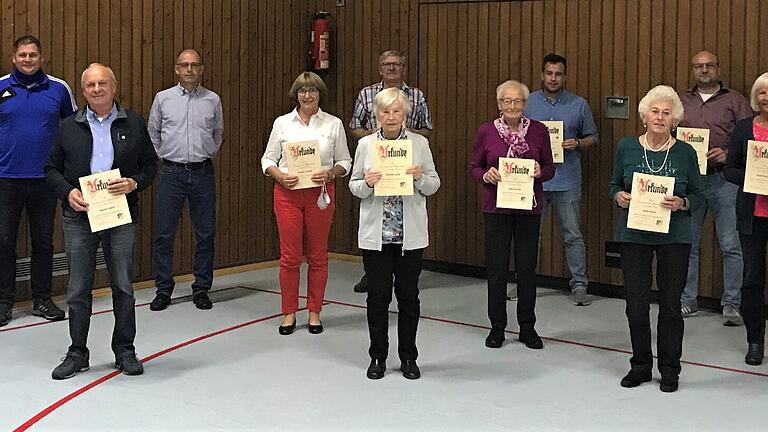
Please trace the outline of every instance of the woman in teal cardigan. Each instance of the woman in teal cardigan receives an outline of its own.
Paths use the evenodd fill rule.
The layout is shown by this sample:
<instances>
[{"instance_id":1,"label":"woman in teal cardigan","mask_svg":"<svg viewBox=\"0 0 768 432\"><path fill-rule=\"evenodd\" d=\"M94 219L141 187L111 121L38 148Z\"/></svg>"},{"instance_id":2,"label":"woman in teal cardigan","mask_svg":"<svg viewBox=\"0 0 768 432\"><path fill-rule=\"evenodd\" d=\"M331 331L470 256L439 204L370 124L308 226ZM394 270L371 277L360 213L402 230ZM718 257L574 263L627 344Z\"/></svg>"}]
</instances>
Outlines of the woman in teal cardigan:
<instances>
[{"instance_id":1,"label":"woman in teal cardigan","mask_svg":"<svg viewBox=\"0 0 768 432\"><path fill-rule=\"evenodd\" d=\"M683 105L673 88L666 86L657 86L650 90L640 102L638 110L646 131L643 135L625 137L619 143L614 162L609 194L621 211L617 221L615 237L620 244L621 259L625 289L626 309L632 345L631 370L621 381L621 387L635 387L652 379L653 360L649 311L653 258L656 254L656 280L659 306L657 334L658 369L661 375L660 390L666 392L677 391L684 325L681 313L680 296L685 285L691 244L691 210L700 204L704 197L695 150L685 142L675 139L671 133L683 117ZM671 210L669 229L667 234L627 228L628 210L633 190L633 176L635 172L674 178L674 190L667 193L660 205Z\"/></svg>"}]
</instances>

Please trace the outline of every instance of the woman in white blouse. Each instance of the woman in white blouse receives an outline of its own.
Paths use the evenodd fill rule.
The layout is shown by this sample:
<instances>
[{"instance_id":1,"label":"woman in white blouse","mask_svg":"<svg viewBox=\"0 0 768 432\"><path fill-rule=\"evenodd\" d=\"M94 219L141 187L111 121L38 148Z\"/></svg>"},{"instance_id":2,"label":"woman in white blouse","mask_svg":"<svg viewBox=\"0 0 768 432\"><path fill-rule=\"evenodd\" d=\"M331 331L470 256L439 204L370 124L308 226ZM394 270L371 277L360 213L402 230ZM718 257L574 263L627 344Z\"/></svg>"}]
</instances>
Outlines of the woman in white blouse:
<instances>
[{"instance_id":1,"label":"woman in white blouse","mask_svg":"<svg viewBox=\"0 0 768 432\"><path fill-rule=\"evenodd\" d=\"M295 79L288 96L298 105L295 109L275 120L261 163L265 174L275 179L274 194L274 211L277 222L281 249L279 276L282 298L282 309L283 317L279 330L280 335L289 335L295 330L300 276L299 270L303 255L308 261L307 287L308 331L313 334L321 333L323 329L320 317L328 273L327 243L335 205L334 179L338 176L344 176L350 171L351 163L344 127L340 119L320 109L320 102L327 97L327 88L319 76L311 72L303 72ZM320 153L321 169L312 172L310 187L304 188L299 184L299 176L288 173L287 158L291 157L289 148L291 144L315 142ZM305 154L312 145L303 144L301 154Z\"/></svg>"}]
</instances>

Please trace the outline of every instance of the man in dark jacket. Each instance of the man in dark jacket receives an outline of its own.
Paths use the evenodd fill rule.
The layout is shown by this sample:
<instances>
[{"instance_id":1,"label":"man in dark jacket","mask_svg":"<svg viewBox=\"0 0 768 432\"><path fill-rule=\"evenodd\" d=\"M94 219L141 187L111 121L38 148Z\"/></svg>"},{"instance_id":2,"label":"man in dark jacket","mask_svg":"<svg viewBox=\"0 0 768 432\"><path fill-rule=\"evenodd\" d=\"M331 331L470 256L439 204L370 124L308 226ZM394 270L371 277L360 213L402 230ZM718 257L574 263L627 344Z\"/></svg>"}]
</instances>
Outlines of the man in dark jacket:
<instances>
[{"instance_id":1,"label":"man in dark jacket","mask_svg":"<svg viewBox=\"0 0 768 432\"><path fill-rule=\"evenodd\" d=\"M140 115L122 108L114 99L117 84L112 69L94 62L83 73L81 82L87 106L62 123L45 167L46 179L62 203L66 250L70 272L67 299L70 317L69 326L72 342L64 360L52 373L53 379L66 379L89 368L89 352L86 345L92 306L92 293L96 264L95 259L97 248L102 244L112 287L115 324L112 340L112 349L116 358L115 366L128 375L140 375L144 368L135 353L135 300L132 285L132 269L133 249L138 211L138 192L148 187L156 174L157 156L147 132L145 121ZM110 181L107 190L113 195L126 195L133 222L96 232L92 232L87 213L88 207L79 184L79 178L119 168L121 177Z\"/></svg>"}]
</instances>

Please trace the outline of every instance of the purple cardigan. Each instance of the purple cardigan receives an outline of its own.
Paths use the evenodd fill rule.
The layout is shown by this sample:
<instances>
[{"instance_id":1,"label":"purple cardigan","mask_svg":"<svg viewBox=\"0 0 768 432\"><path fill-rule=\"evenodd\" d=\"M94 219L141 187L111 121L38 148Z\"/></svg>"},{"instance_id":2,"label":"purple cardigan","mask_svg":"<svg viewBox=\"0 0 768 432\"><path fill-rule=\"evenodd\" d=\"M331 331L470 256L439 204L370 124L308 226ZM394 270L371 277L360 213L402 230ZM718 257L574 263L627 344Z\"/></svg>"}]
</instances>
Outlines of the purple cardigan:
<instances>
[{"instance_id":1,"label":"purple cardigan","mask_svg":"<svg viewBox=\"0 0 768 432\"><path fill-rule=\"evenodd\" d=\"M553 163L549 135L546 127L540 122L532 120L525 139L530 149L526 153L517 157L537 160L541 169L541 177L534 180L534 192L536 203L532 210L524 210L496 208L496 185L485 183L482 179L484 173L492 166L498 168L500 157L506 157L508 147L501 138L493 122L484 123L477 131L474 146L471 157L469 173L471 178L479 182L483 188L483 196L482 213L508 214L509 215L541 214L543 205L543 183L553 177L555 172L555 167Z\"/></svg>"}]
</instances>

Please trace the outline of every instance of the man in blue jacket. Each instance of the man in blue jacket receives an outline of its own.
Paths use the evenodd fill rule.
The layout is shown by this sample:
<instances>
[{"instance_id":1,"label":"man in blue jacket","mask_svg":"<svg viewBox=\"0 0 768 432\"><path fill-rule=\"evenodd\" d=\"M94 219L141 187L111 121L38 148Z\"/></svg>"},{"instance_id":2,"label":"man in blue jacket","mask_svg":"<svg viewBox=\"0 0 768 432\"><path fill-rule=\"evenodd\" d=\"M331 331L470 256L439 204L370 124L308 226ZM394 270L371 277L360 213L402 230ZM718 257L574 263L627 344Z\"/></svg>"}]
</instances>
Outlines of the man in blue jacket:
<instances>
[{"instance_id":1,"label":"man in blue jacket","mask_svg":"<svg viewBox=\"0 0 768 432\"><path fill-rule=\"evenodd\" d=\"M0 328L11 320L16 290L15 281L17 232L23 208L27 211L31 241L31 287L33 299L33 314L52 320L62 320L66 314L51 301L53 243L52 236L55 215L56 199L45 181L43 168L48 152L57 133L60 120L71 115L77 109L71 90L65 81L44 73L41 67L44 60L39 39L26 34L15 41L12 60L14 66L10 74L0 77Z\"/></svg>"}]
</instances>

